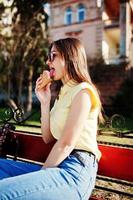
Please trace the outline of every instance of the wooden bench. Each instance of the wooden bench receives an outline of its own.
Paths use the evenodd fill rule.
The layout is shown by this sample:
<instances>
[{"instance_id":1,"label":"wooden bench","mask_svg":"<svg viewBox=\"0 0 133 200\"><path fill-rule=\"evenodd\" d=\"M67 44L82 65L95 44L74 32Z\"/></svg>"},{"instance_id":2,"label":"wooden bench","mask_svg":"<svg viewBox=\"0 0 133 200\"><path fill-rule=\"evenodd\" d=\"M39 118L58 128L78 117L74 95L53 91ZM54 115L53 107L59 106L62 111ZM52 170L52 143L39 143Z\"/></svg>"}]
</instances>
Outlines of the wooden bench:
<instances>
[{"instance_id":1,"label":"wooden bench","mask_svg":"<svg viewBox=\"0 0 133 200\"><path fill-rule=\"evenodd\" d=\"M133 149L129 148L99 144L99 149L100 149L102 153L102 157L99 163L98 175L97 178L100 179L98 178L104 179L108 181L108 179L111 180L115 178L116 182L119 181L125 181L129 183L129 185L133 186L132 181L133 183ZM42 138L39 134L35 134L20 132L16 132L15 130L15 134L17 135L18 140L17 159L28 161L44 162L54 143L46 144L43 142ZM9 143L7 150L6 155L7 153L7 157L12 157L12 145L11 147ZM101 187L100 185L96 185L96 188L102 190L108 190L108 188ZM94 200L100 200L101 198L92 197L89 199ZM117 193L121 193L124 194L124 192L119 192L121 191L116 190ZM133 194L129 194L130 197L133 197ZM113 192L115 192L114 189Z\"/></svg>"}]
</instances>

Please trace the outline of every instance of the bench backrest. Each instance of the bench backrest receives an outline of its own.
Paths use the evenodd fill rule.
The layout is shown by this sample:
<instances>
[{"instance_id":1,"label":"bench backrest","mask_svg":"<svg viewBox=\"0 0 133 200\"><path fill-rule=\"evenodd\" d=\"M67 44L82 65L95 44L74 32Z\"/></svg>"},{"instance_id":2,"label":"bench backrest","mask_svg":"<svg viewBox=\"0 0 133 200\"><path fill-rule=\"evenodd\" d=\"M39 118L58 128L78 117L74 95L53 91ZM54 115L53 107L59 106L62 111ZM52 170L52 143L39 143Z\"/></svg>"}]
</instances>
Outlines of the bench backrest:
<instances>
[{"instance_id":1,"label":"bench backrest","mask_svg":"<svg viewBox=\"0 0 133 200\"><path fill-rule=\"evenodd\" d=\"M98 174L114 178L116 178L128 181L133 181L133 150L121 147L112 146L104 145L99 144L99 149L101 150L102 156L102 157L99 163L99 167ZM20 133L19 132L17 133L19 144L18 153L18 157L19 157L36 161L43 162L44 162L52 147L54 143L46 144L43 141L41 136L40 135ZM9 150L10 152L10 147Z\"/></svg>"},{"instance_id":2,"label":"bench backrest","mask_svg":"<svg viewBox=\"0 0 133 200\"><path fill-rule=\"evenodd\" d=\"M128 181L133 181L133 149L126 148L122 147L110 146L103 145L99 145L99 149L100 149L102 153L102 157L99 163L99 167L98 174L101 175L108 176L114 178L116 178Z\"/></svg>"}]
</instances>

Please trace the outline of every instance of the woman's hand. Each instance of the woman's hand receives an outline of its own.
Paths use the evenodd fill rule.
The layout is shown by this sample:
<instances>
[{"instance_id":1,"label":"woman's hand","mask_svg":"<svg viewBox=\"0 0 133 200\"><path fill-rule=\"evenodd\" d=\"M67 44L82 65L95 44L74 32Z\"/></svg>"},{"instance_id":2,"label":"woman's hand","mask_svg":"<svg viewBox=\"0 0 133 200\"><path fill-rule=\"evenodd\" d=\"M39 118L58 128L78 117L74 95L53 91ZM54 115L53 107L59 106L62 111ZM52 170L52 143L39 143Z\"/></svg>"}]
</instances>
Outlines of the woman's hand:
<instances>
[{"instance_id":1,"label":"woman's hand","mask_svg":"<svg viewBox=\"0 0 133 200\"><path fill-rule=\"evenodd\" d=\"M51 92L50 87L51 83L48 83L45 87L40 89L39 86L41 85L42 81L42 73L38 79L37 79L36 83L35 92L37 97L41 104L42 103L50 103L51 97ZM46 73L49 73L47 70ZM43 73L45 73L44 71Z\"/></svg>"}]
</instances>

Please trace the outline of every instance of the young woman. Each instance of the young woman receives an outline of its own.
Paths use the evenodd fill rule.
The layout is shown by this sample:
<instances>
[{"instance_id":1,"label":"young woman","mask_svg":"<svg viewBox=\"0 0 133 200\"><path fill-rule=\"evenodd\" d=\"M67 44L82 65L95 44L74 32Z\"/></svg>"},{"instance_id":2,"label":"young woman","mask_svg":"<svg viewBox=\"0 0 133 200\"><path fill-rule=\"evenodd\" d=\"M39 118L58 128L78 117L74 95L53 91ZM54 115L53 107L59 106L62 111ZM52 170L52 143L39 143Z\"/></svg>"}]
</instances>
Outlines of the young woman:
<instances>
[{"instance_id":1,"label":"young woman","mask_svg":"<svg viewBox=\"0 0 133 200\"><path fill-rule=\"evenodd\" d=\"M37 80L35 90L41 106L41 127L43 139L45 143L48 143L55 139L57 140L46 160L43 166L36 165L19 162L3 160L0 160L0 199L7 200L16 200L60 200L64 199L77 200L87 200L91 194L94 187L97 172L98 162L101 155L97 145L96 138L97 132L98 116L100 116L101 108L101 102L96 88L92 83L88 70L86 56L84 48L78 39L71 38L67 38L65 39L61 39L52 43L50 47L47 63L49 67L50 71L44 71ZM50 79L51 73L54 80L61 80L62 84L58 97L55 102L53 107L50 112L51 90L50 91L51 77Z\"/></svg>"}]
</instances>

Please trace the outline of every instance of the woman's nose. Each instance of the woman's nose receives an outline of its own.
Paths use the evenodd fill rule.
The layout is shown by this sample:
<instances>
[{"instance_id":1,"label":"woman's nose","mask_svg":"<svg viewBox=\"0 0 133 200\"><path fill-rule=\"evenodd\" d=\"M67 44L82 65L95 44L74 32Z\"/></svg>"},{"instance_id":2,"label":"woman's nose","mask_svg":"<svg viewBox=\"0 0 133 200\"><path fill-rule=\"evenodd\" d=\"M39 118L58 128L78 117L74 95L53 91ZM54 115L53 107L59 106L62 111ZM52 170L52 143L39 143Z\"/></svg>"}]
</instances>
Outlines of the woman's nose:
<instances>
[{"instance_id":1,"label":"woman's nose","mask_svg":"<svg viewBox=\"0 0 133 200\"><path fill-rule=\"evenodd\" d=\"M47 59L46 62L47 65L51 64L50 63L49 59Z\"/></svg>"}]
</instances>

